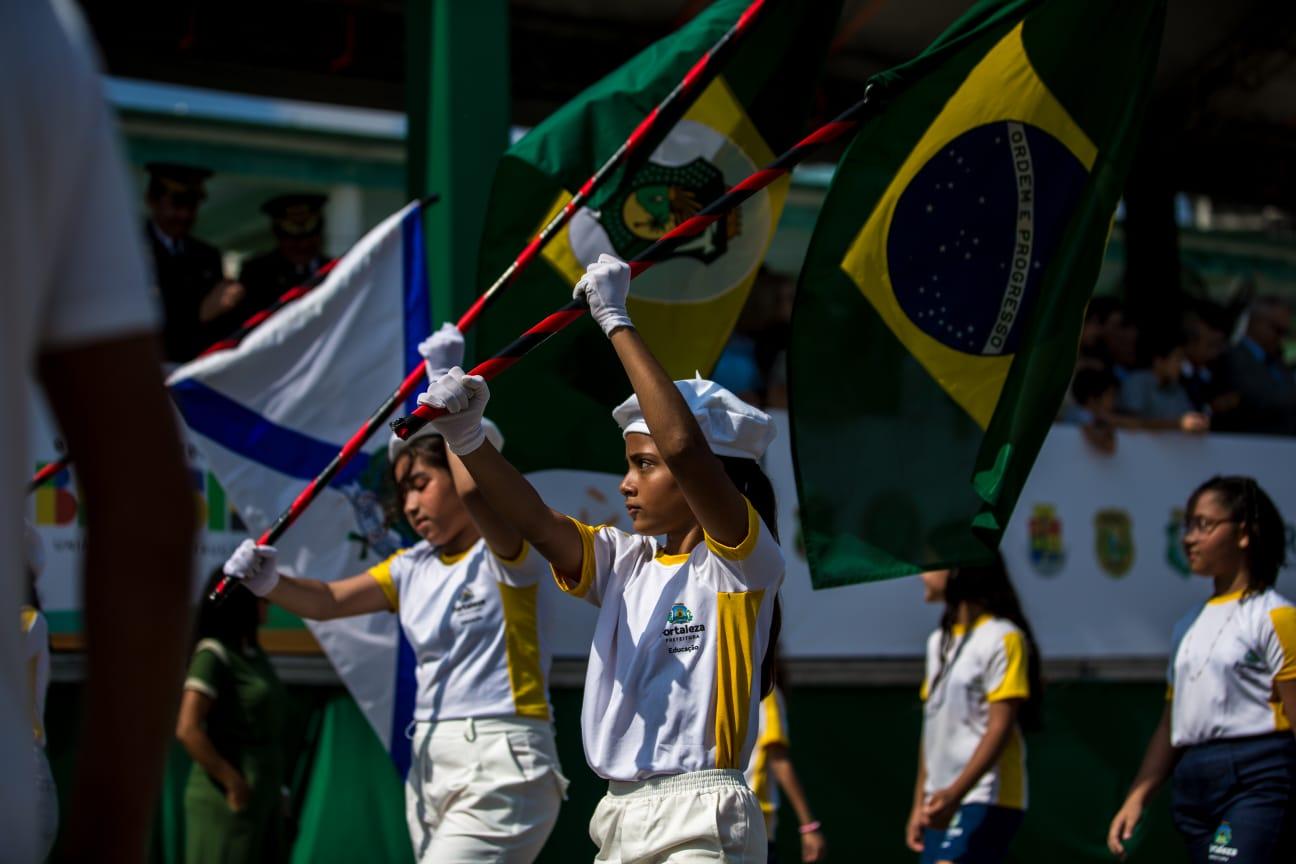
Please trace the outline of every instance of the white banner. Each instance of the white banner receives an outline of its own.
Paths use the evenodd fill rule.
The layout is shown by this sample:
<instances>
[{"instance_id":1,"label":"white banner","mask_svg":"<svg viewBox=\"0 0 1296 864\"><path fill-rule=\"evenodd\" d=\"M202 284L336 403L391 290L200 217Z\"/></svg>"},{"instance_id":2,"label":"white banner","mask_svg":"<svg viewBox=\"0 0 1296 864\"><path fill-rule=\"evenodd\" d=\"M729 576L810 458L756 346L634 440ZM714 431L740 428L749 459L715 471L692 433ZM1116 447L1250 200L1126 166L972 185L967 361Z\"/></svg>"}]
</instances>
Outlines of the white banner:
<instances>
[{"instance_id":1,"label":"white banner","mask_svg":"<svg viewBox=\"0 0 1296 864\"><path fill-rule=\"evenodd\" d=\"M1193 488L1214 473L1255 475L1288 520L1289 556L1296 563L1296 528L1296 441L1269 437L1121 433L1116 454L1104 457L1085 444L1075 427L1056 426L1046 441L1005 537L1002 552L1047 659L1164 657L1174 622L1209 593L1208 580L1187 575L1177 538L1182 505ZM788 565L783 597L785 611L782 645L785 656L796 658L918 657L940 610L923 604L918 577L813 592L795 521L796 501L785 412L775 412L779 432L765 463L780 498L779 528ZM40 589L55 630L67 630L81 608L76 588L81 549L76 488L67 483L29 496L29 517L45 539L47 563ZM616 476L549 470L531 476L548 504L589 522L627 525ZM246 532L195 448L191 447L195 500L205 530L200 543L201 575L221 563ZM555 597L556 619L547 629L559 657L584 657L588 652L595 610L581 601ZM57 457L50 427L40 420L29 439L36 445L34 465ZM1281 575L1278 590L1296 600L1296 566Z\"/></svg>"},{"instance_id":2,"label":"white banner","mask_svg":"<svg viewBox=\"0 0 1296 864\"><path fill-rule=\"evenodd\" d=\"M1000 547L1045 659L1166 656L1173 623L1210 594L1210 581L1187 574L1177 536L1182 506L1193 489L1214 474L1251 474L1272 497L1288 523L1289 557L1294 559L1292 519L1296 516L1296 441L1271 437L1119 433L1116 453L1105 457L1084 442L1077 427L1055 426L1046 440ZM921 655L926 637L939 618L939 609L924 605L918 577L812 592L805 556L799 549L786 412L776 412L779 434L767 455L767 468L780 499L780 532L788 565L784 590L783 654L794 657L912 657ZM1278 590L1296 600L1296 568L1289 568L1279 579Z\"/></svg>"}]
</instances>

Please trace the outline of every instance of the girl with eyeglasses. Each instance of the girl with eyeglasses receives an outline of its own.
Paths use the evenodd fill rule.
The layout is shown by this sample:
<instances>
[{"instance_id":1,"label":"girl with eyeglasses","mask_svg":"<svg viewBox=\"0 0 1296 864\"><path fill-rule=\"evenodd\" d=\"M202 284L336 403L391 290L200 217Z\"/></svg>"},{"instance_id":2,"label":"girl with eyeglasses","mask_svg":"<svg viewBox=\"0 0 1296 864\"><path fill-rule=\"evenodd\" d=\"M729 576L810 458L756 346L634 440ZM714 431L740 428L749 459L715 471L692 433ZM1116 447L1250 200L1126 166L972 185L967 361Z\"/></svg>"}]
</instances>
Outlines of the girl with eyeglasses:
<instances>
[{"instance_id":1,"label":"girl with eyeglasses","mask_svg":"<svg viewBox=\"0 0 1296 864\"><path fill-rule=\"evenodd\" d=\"M1290 862L1296 854L1296 749L1289 719L1296 714L1296 606L1272 589L1279 570L1285 563L1285 525L1273 502L1250 477L1215 476L1192 493L1185 512L1183 544L1193 573L1213 579L1213 595L1174 627L1166 706L1127 798L1109 827L1108 849L1121 858L1150 796L1168 778L1172 778L1172 815L1194 862L1226 861L1241 864Z\"/></svg>"}]
</instances>

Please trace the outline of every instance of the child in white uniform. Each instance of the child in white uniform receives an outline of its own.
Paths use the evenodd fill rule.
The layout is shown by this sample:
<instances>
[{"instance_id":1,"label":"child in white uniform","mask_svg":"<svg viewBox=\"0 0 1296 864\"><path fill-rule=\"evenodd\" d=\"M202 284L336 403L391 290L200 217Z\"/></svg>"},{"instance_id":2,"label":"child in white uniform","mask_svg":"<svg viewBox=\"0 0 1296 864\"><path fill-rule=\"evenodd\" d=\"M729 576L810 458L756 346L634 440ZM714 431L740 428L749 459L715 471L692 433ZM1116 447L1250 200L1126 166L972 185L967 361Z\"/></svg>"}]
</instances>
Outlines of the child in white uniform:
<instances>
[{"instance_id":1,"label":"child in white uniform","mask_svg":"<svg viewBox=\"0 0 1296 864\"><path fill-rule=\"evenodd\" d=\"M637 394L613 411L625 441L628 466L621 488L636 533L585 525L547 508L530 485L486 440L479 420L490 393L483 379L454 370L433 383L420 401L451 412L435 422L450 449L460 455L492 507L514 525L551 564L561 589L600 608L589 661L582 714L583 743L589 765L610 784L590 823L600 862L765 861L766 843L762 811L742 775L754 742L784 561L773 533L773 491L757 464L774 433L769 417L707 380L672 382L634 329L625 308L630 276L628 265L603 254L576 286L619 357Z\"/></svg>"},{"instance_id":2,"label":"child in white uniform","mask_svg":"<svg viewBox=\"0 0 1296 864\"><path fill-rule=\"evenodd\" d=\"M254 592L305 618L321 620L382 611L396 612L417 659L412 763L406 782L407 821L416 858L425 864L528 864L538 855L554 825L566 787L555 750L548 692L550 652L540 635L540 582L548 577L547 566L515 530L486 505L463 466L446 449L433 428L405 443L393 437L389 447L390 461L405 517L423 540L362 574L328 583L280 575L275 568L275 549L246 540L224 568ZM419 347L435 372L462 360L462 337L449 324ZM493 440L503 446L497 430L487 421Z\"/></svg>"},{"instance_id":3,"label":"child in white uniform","mask_svg":"<svg viewBox=\"0 0 1296 864\"><path fill-rule=\"evenodd\" d=\"M1025 749L1020 726L1032 727L1038 720L1040 693L1039 661L1032 634L998 553L990 564L922 574L926 602L945 602L941 625L928 638L924 679L920 696L924 704L922 742L913 805L906 832L906 844L921 855L921 861L987 864L1004 860L1011 840L1022 823L1027 804Z\"/></svg>"},{"instance_id":4,"label":"child in white uniform","mask_svg":"<svg viewBox=\"0 0 1296 864\"><path fill-rule=\"evenodd\" d=\"M1194 863L1222 861L1232 864L1274 864L1296 860L1296 743L1289 720L1296 712L1296 607L1272 588L1285 557L1285 525L1273 502L1250 477L1214 477L1198 488L1188 500L1182 540L1193 573L1213 578L1214 594L1175 626L1168 675L1167 703L1128 796L1109 827L1108 847L1121 858L1152 792L1172 776L1172 815Z\"/></svg>"}]
</instances>

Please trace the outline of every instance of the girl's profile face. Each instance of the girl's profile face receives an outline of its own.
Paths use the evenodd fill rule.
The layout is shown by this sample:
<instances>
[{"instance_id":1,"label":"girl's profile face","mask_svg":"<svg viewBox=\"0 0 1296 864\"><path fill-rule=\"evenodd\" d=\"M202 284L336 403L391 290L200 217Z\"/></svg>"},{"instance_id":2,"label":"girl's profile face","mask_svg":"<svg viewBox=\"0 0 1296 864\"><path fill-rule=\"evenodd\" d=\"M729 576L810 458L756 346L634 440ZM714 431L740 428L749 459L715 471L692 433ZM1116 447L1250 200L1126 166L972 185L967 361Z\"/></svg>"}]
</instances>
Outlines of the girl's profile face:
<instances>
[{"instance_id":1,"label":"girl's profile face","mask_svg":"<svg viewBox=\"0 0 1296 864\"><path fill-rule=\"evenodd\" d=\"M404 515L415 532L435 547L449 545L469 527L471 519L455 488L449 469L431 465L423 459L409 453L398 456L394 471L394 476Z\"/></svg>"},{"instance_id":2,"label":"girl's profile face","mask_svg":"<svg viewBox=\"0 0 1296 864\"><path fill-rule=\"evenodd\" d=\"M1235 575L1245 562L1245 550L1249 542L1245 532L1214 491L1207 491L1199 495L1184 520L1182 542L1191 571L1197 575L1229 577Z\"/></svg>"},{"instance_id":3,"label":"girl's profile face","mask_svg":"<svg viewBox=\"0 0 1296 864\"><path fill-rule=\"evenodd\" d=\"M657 448L651 436L641 433L630 433L625 438L627 469L620 486L634 531L649 537L688 530L697 522L682 492Z\"/></svg>"},{"instance_id":4,"label":"girl's profile face","mask_svg":"<svg viewBox=\"0 0 1296 864\"><path fill-rule=\"evenodd\" d=\"M924 588L924 601L928 603L937 603L944 602L950 571L949 569L923 572L920 577Z\"/></svg>"}]
</instances>

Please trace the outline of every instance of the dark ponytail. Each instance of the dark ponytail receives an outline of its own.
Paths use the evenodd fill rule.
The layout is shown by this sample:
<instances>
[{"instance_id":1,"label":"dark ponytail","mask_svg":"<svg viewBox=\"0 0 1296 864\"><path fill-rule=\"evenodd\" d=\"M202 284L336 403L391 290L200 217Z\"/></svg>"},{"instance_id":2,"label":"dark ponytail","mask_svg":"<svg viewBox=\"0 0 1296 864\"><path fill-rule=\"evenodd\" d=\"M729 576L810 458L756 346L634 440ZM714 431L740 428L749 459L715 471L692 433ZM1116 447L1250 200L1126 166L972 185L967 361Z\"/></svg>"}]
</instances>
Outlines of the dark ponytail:
<instances>
[{"instance_id":1,"label":"dark ponytail","mask_svg":"<svg viewBox=\"0 0 1296 864\"><path fill-rule=\"evenodd\" d=\"M777 515L777 503L772 483L755 460L741 457L719 456L727 474L739 492L747 498L775 542L779 542ZM766 651L761 664L761 698L770 695L776 682L777 653L776 648L781 630L781 598L776 595L772 613L771 624Z\"/></svg>"},{"instance_id":2,"label":"dark ponytail","mask_svg":"<svg viewBox=\"0 0 1296 864\"><path fill-rule=\"evenodd\" d=\"M1031 627L1025 616L1006 569L1002 556L996 551L993 559L989 564L963 567L951 571L945 591L946 606L941 619L943 657L951 639L959 605L965 603L978 605L994 616L1011 622L1025 635L1029 694L1019 713L1019 722L1024 730L1031 731L1039 729L1042 724L1042 686L1041 663L1036 641Z\"/></svg>"}]
</instances>

